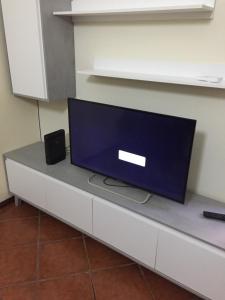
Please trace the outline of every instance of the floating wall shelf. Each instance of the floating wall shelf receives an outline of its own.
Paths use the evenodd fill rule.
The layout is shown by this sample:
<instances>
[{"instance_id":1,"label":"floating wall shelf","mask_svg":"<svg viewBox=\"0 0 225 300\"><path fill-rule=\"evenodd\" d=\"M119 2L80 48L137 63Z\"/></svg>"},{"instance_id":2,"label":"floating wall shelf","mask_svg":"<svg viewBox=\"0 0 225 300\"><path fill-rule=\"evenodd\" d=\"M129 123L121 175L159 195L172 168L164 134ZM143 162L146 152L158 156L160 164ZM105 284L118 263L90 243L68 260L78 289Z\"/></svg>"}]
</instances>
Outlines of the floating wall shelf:
<instances>
[{"instance_id":1,"label":"floating wall shelf","mask_svg":"<svg viewBox=\"0 0 225 300\"><path fill-rule=\"evenodd\" d=\"M198 15L207 18L211 17L215 4L215 0L159 0L155 1L153 0L149 1L143 0L138 1L134 0L126 1L127 0L119 1L117 0L112 3L106 1L100 0L82 0L84 1L78 0L72 2L72 11L64 11L52 13L57 16L83 17L88 16L100 16L131 15L153 15L167 17L167 15L188 14L190 18L192 14L196 17L195 13L200 14Z\"/></svg>"},{"instance_id":2,"label":"floating wall shelf","mask_svg":"<svg viewBox=\"0 0 225 300\"><path fill-rule=\"evenodd\" d=\"M197 64L186 64L154 62L155 63L143 62L138 63L137 60L135 63L129 62L121 63L123 62L104 61L100 61L91 69L80 70L76 73L90 76L94 76L114 78L134 80L154 82L173 84L184 85L207 87L225 89L225 65L213 64L215 65ZM110 69L110 65L113 66ZM133 64L133 70L131 69Z\"/></svg>"},{"instance_id":3,"label":"floating wall shelf","mask_svg":"<svg viewBox=\"0 0 225 300\"><path fill-rule=\"evenodd\" d=\"M188 5L166 6L157 6L146 8L139 8L119 9L95 10L84 10L70 11L56 12L52 13L55 15L62 16L78 16L99 15L107 15L128 14L142 14L150 13L148 14L159 13L166 13L193 12L212 12L214 8L213 7L208 5L203 4L201 5Z\"/></svg>"}]
</instances>

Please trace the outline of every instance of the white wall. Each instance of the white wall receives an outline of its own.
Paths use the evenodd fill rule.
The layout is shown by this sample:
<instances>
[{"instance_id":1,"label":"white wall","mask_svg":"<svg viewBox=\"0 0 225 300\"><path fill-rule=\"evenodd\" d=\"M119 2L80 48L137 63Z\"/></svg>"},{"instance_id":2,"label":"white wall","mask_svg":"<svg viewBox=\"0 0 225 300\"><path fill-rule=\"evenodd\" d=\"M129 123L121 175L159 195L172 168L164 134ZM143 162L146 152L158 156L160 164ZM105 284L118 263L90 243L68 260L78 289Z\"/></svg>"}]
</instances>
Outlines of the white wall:
<instances>
[{"instance_id":1,"label":"white wall","mask_svg":"<svg viewBox=\"0 0 225 300\"><path fill-rule=\"evenodd\" d=\"M41 129L42 139L43 141L43 136L46 134L59 129L64 129L68 136L68 118L67 113L68 115L67 106L67 100L61 101L53 103L49 103L39 102L40 116ZM68 146L69 143L69 139L67 135L66 142Z\"/></svg>"},{"instance_id":2,"label":"white wall","mask_svg":"<svg viewBox=\"0 0 225 300\"><path fill-rule=\"evenodd\" d=\"M0 15L0 202L8 198L9 196L6 180L3 157L3 153L34 142L39 140L38 114L37 105L35 101L18 98L14 97L11 92L11 84L5 43L3 26L1 12Z\"/></svg>"},{"instance_id":3,"label":"white wall","mask_svg":"<svg viewBox=\"0 0 225 300\"><path fill-rule=\"evenodd\" d=\"M225 202L225 186L224 182L225 174L225 136L224 132L225 124L225 91L214 89L151 83L114 79L92 78L82 75L77 75L76 85L78 98L96 101L168 114L193 118L197 119L197 129L189 179L189 188L198 193ZM214 20L163 21L117 22L80 22L75 25L75 52L77 69L82 69L93 63L94 59L100 58L121 59L172 60L188 62L225 63L225 0L217 0ZM66 102L61 107L57 107L41 105L40 109L43 132L47 132L64 126L68 131Z\"/></svg>"}]
</instances>

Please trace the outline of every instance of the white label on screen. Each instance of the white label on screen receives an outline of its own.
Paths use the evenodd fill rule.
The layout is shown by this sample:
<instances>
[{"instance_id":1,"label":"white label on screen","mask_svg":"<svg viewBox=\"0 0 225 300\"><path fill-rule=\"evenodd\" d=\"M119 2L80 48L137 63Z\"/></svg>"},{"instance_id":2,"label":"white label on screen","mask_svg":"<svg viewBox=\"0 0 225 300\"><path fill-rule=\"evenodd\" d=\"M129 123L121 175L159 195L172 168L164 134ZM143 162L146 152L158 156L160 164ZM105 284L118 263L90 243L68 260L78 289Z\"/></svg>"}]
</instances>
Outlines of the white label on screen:
<instances>
[{"instance_id":1,"label":"white label on screen","mask_svg":"<svg viewBox=\"0 0 225 300\"><path fill-rule=\"evenodd\" d=\"M118 152L118 158L121 160L137 165L144 167L146 166L146 157L138 155L124 151L120 150Z\"/></svg>"}]
</instances>

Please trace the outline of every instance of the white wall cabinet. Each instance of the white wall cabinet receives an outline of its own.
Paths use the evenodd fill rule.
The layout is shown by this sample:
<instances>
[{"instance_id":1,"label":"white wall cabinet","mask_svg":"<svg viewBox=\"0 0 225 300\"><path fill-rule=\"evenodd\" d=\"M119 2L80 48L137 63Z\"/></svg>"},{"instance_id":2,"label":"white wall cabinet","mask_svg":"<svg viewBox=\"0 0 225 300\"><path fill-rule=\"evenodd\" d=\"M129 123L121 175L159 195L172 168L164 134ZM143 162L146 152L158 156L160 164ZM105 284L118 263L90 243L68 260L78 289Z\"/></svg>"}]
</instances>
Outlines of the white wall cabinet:
<instances>
[{"instance_id":1,"label":"white wall cabinet","mask_svg":"<svg viewBox=\"0 0 225 300\"><path fill-rule=\"evenodd\" d=\"M12 193L19 196L23 199L27 200L37 206L42 208L46 208L45 191L44 187L46 179L43 175L36 171L32 169L13 161L7 159L6 162L7 175L8 179L9 189Z\"/></svg>"},{"instance_id":2,"label":"white wall cabinet","mask_svg":"<svg viewBox=\"0 0 225 300\"><path fill-rule=\"evenodd\" d=\"M225 252L205 244L192 238L171 229L164 228L166 229L160 230L159 236L157 253L156 270L175 280L181 284L204 295L210 299L217 300L225 299Z\"/></svg>"},{"instance_id":3,"label":"white wall cabinet","mask_svg":"<svg viewBox=\"0 0 225 300\"><path fill-rule=\"evenodd\" d=\"M72 187L55 179L49 178L46 182L46 194L47 204L46 209L62 219L63 219L77 227L91 234L92 234L92 199L90 195L74 187Z\"/></svg>"},{"instance_id":4,"label":"white wall cabinet","mask_svg":"<svg viewBox=\"0 0 225 300\"><path fill-rule=\"evenodd\" d=\"M57 100L62 100L70 96L75 96L75 85L74 40L73 24L67 20L55 17L51 14L55 8L62 9L71 8L71 1L69 0L7 0L1 0L6 40L13 92L14 94L46 101Z\"/></svg>"},{"instance_id":5,"label":"white wall cabinet","mask_svg":"<svg viewBox=\"0 0 225 300\"><path fill-rule=\"evenodd\" d=\"M155 263L158 229L155 222L153 222L145 218L104 200L98 198L94 198L93 205L93 235L129 255L148 266L154 269Z\"/></svg>"}]
</instances>

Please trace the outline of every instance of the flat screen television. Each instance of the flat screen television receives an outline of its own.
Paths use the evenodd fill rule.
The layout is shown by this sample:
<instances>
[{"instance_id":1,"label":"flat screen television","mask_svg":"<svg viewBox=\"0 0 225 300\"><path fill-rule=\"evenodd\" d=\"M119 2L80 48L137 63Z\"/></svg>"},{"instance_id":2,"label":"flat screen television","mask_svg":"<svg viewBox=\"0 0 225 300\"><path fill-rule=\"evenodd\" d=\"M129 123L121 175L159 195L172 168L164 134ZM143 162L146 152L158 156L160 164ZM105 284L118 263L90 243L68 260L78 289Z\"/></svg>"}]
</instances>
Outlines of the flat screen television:
<instances>
[{"instance_id":1,"label":"flat screen television","mask_svg":"<svg viewBox=\"0 0 225 300\"><path fill-rule=\"evenodd\" d=\"M196 124L196 120L137 110L92 102L70 98L68 102L71 156L71 163L77 166L82 167L141 188L148 191L182 203L184 203L192 148Z\"/></svg>"}]
</instances>

